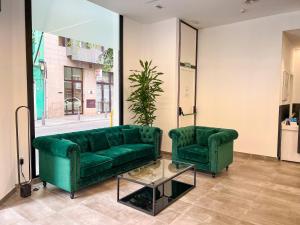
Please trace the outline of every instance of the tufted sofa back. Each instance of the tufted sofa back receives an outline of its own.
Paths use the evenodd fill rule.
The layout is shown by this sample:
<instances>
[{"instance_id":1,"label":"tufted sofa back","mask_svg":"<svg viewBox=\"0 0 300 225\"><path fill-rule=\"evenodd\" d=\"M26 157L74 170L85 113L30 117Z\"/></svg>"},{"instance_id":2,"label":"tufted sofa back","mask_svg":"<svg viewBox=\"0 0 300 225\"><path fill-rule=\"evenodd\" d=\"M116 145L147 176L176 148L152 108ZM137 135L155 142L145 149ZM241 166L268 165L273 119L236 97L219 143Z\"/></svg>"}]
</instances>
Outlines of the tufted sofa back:
<instances>
[{"instance_id":1,"label":"tufted sofa back","mask_svg":"<svg viewBox=\"0 0 300 225\"><path fill-rule=\"evenodd\" d=\"M100 132L102 131L108 134L108 139L112 139L109 141L115 145L121 145L123 144L123 140L122 129L127 128L129 128L129 125L122 125L124 126L119 126L104 128L95 129L91 130L75 132L59 134L51 136L49 137L52 137L60 139L64 139L69 140L79 145L81 153L82 152L86 152L90 151L90 148L88 138L88 134L92 132Z\"/></svg>"},{"instance_id":2,"label":"tufted sofa back","mask_svg":"<svg viewBox=\"0 0 300 225\"><path fill-rule=\"evenodd\" d=\"M80 152L89 152L90 150L90 146L88 138L88 134L92 132L105 132L109 141L111 145L116 146L124 144L123 137L123 129L134 128L132 127L137 127L140 129L141 141L144 143L149 143L158 144L160 143L155 143L158 138L157 136L161 131L159 128L153 127L133 125L124 125L120 126L116 126L112 127L95 129L91 130L75 132L52 135L48 137L50 137L69 140L79 145L80 149Z\"/></svg>"},{"instance_id":3,"label":"tufted sofa back","mask_svg":"<svg viewBox=\"0 0 300 225\"><path fill-rule=\"evenodd\" d=\"M134 125L130 125L131 128L138 127L140 130L141 139L143 143L152 143L154 142L156 138L155 135L158 133L156 132L161 130L160 129L155 127L143 126Z\"/></svg>"}]
</instances>

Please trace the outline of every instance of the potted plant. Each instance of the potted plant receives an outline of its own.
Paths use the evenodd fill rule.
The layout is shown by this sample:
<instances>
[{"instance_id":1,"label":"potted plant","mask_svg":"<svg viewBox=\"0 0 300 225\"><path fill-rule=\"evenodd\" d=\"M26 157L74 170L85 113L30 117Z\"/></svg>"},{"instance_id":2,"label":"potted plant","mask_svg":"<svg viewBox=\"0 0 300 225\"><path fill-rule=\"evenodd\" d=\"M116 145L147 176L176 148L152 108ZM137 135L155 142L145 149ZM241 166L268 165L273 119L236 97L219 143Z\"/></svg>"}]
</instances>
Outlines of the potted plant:
<instances>
[{"instance_id":1,"label":"potted plant","mask_svg":"<svg viewBox=\"0 0 300 225\"><path fill-rule=\"evenodd\" d=\"M150 126L152 126L154 121L156 118L155 112L157 111L156 102L157 98L163 91L161 87L163 81L159 79L159 75L160 76L164 74L156 71L157 66L152 66L152 61L149 62L140 60L140 64L143 70L131 70L132 74L129 76L130 86L132 91L127 100L130 102L129 110L134 114L132 118L136 124Z\"/></svg>"},{"instance_id":2,"label":"potted plant","mask_svg":"<svg viewBox=\"0 0 300 225\"><path fill-rule=\"evenodd\" d=\"M152 126L156 118L155 113L157 109L156 104L157 96L158 98L162 92L163 94L163 90L161 86L164 82L158 77L164 74L156 71L157 66L152 66L152 61L149 62L140 60L140 64L142 68L141 70L131 70L132 74L129 76L130 86L132 91L127 100L130 102L129 110L134 114L132 118L136 124L148 126ZM160 137L159 149L161 148L162 136L161 132Z\"/></svg>"}]
</instances>

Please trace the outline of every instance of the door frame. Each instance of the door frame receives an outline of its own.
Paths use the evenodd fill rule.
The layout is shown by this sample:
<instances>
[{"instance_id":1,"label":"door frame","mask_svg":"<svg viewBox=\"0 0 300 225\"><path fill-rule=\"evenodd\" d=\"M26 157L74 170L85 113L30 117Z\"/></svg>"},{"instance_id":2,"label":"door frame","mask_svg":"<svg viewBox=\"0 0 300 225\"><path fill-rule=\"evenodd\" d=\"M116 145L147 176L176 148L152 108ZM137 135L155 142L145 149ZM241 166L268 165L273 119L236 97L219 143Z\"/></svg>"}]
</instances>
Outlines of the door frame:
<instances>
[{"instance_id":1,"label":"door frame","mask_svg":"<svg viewBox=\"0 0 300 225\"><path fill-rule=\"evenodd\" d=\"M195 83L194 110L194 126L196 125L197 113L197 87L198 69L198 29L184 21L180 19L179 22L179 37L178 56L178 86L177 105L177 128L179 128L180 112L180 108L179 110L180 104L180 80L181 72L180 74L181 60L181 25L184 24L195 30L196 30L196 58L195 67L193 67L195 70Z\"/></svg>"},{"instance_id":2,"label":"door frame","mask_svg":"<svg viewBox=\"0 0 300 225\"><path fill-rule=\"evenodd\" d=\"M70 68L72 72L70 73L72 74L71 77L73 77L73 69L80 69L81 73L81 80L76 80L70 79L72 80L66 80L65 77L65 73L64 76L64 82L69 82L71 83L72 95L72 99L74 99L74 84L79 83L81 84L81 109L80 114L83 114L84 112L84 106L83 91L84 93L83 84L84 80L83 76L84 76L83 68L67 66L64 66L64 74L65 72L65 68ZM64 111L64 115L77 115L78 113L79 112L75 112L74 107L74 102L72 102L72 114L66 114L65 108ZM65 92L65 87L64 89L64 94ZM64 99L65 101L65 97L64 95Z\"/></svg>"},{"instance_id":3,"label":"door frame","mask_svg":"<svg viewBox=\"0 0 300 225\"><path fill-rule=\"evenodd\" d=\"M27 86L27 104L30 111L30 122L31 142L35 137L34 102L34 90L33 67L32 44L32 4L31 0L24 0L25 8L24 6L25 14L25 28L26 50L26 64ZM124 113L123 100L124 102L123 92L124 88L123 87L124 68L123 63L123 16L119 14L119 84L115 84L119 86L119 125L123 125L124 119ZM36 157L35 150L32 146L31 153L31 158L32 178L39 177L36 173Z\"/></svg>"}]
</instances>

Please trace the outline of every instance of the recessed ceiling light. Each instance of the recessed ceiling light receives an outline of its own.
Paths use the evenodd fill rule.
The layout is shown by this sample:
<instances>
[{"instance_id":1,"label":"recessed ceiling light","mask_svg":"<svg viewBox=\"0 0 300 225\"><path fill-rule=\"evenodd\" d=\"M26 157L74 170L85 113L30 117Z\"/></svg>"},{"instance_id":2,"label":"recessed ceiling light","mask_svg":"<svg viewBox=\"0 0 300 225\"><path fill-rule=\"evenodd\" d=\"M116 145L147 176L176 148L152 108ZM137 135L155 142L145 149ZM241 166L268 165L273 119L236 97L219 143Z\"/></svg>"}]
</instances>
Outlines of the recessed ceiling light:
<instances>
[{"instance_id":1,"label":"recessed ceiling light","mask_svg":"<svg viewBox=\"0 0 300 225\"><path fill-rule=\"evenodd\" d=\"M245 0L245 4L251 4L259 1L260 0Z\"/></svg>"},{"instance_id":2,"label":"recessed ceiling light","mask_svg":"<svg viewBox=\"0 0 300 225\"><path fill-rule=\"evenodd\" d=\"M163 6L162 6L158 4L153 6L156 7L158 9L163 9Z\"/></svg>"}]
</instances>

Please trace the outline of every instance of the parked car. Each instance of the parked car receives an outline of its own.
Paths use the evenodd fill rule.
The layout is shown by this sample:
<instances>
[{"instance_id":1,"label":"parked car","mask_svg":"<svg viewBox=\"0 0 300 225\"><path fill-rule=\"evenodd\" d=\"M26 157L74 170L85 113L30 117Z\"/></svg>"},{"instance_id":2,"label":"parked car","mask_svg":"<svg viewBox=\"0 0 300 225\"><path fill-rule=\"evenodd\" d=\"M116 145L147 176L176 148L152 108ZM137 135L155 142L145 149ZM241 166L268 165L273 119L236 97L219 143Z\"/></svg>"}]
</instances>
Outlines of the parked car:
<instances>
[{"instance_id":1,"label":"parked car","mask_svg":"<svg viewBox=\"0 0 300 225\"><path fill-rule=\"evenodd\" d=\"M72 112L74 109L74 113L78 112L79 108L80 109L82 102L81 104L81 100L75 97L71 98L66 98L64 101L65 112Z\"/></svg>"}]
</instances>

